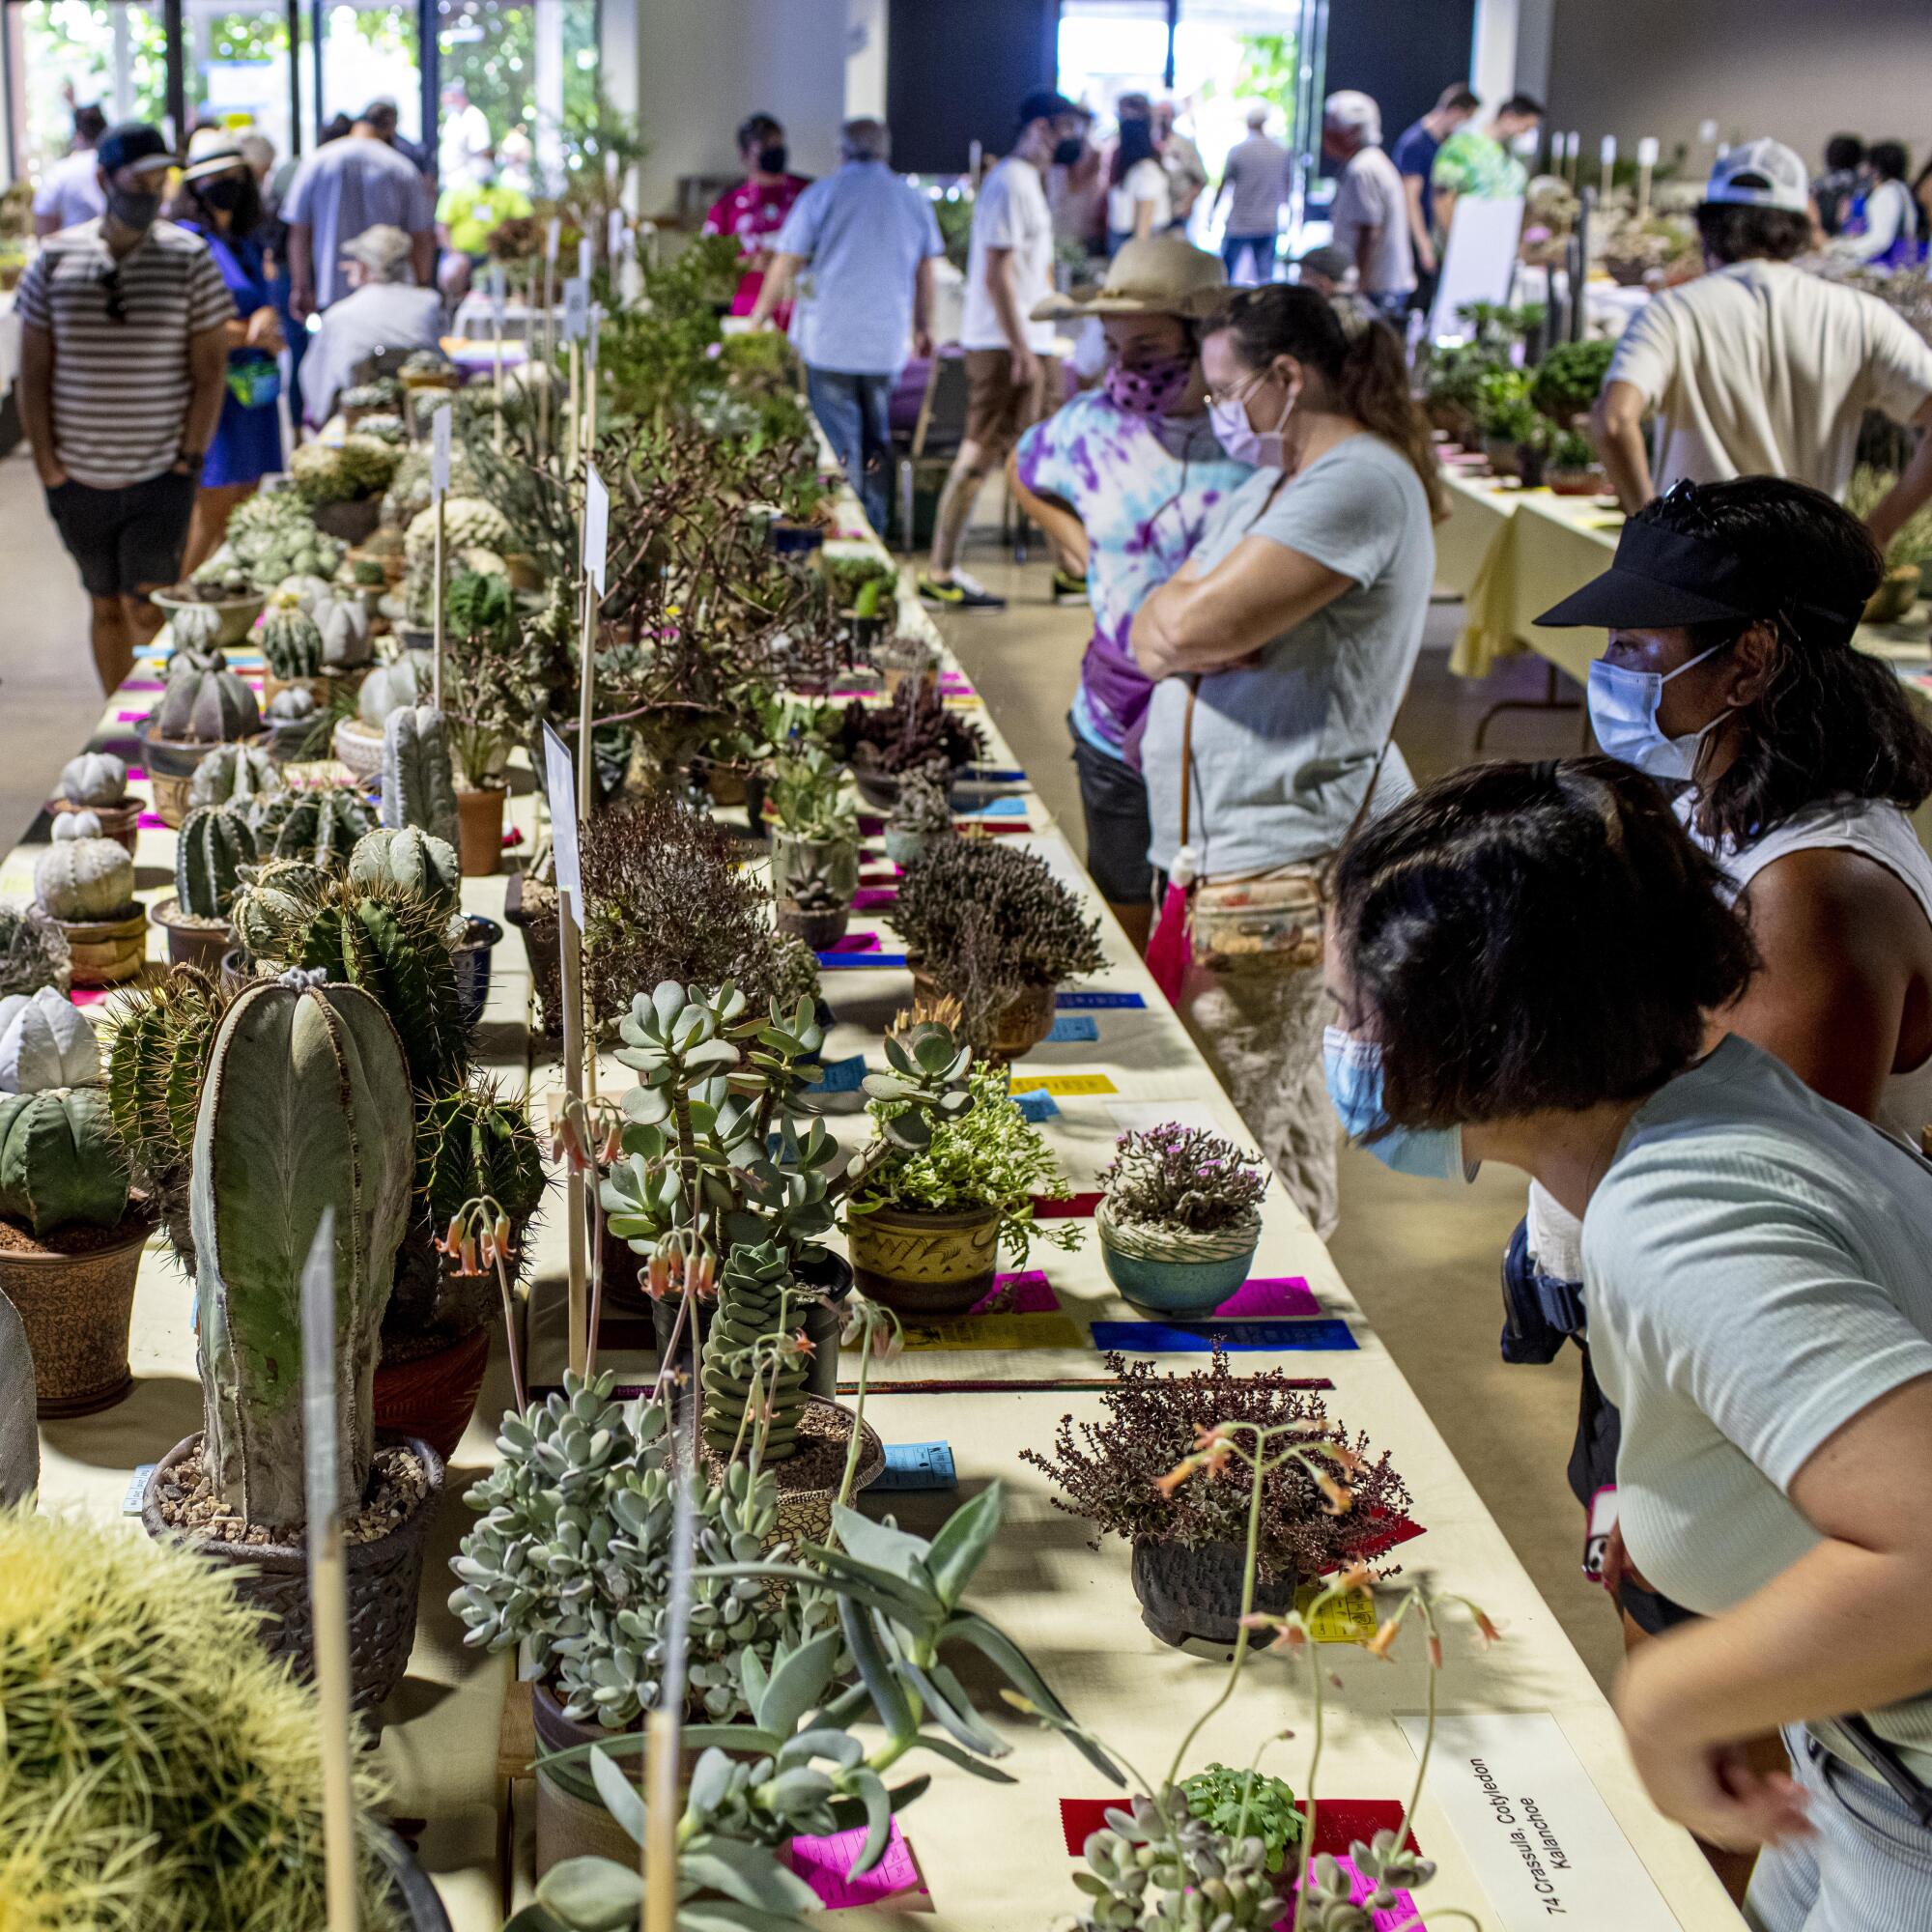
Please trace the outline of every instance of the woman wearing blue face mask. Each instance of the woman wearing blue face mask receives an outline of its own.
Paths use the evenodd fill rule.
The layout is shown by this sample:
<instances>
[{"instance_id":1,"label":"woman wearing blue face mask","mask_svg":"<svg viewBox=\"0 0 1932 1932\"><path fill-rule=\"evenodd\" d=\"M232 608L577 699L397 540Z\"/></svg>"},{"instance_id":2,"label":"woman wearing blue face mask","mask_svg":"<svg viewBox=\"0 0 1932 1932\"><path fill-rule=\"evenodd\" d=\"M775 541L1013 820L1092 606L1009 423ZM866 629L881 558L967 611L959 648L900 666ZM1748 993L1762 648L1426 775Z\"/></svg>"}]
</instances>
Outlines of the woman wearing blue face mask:
<instances>
[{"instance_id":1,"label":"woman wearing blue face mask","mask_svg":"<svg viewBox=\"0 0 1932 1932\"><path fill-rule=\"evenodd\" d=\"M1759 967L1750 928L1656 785L1628 766L1602 758L1543 765L1481 764L1433 784L1353 838L1336 868L1326 972L1354 1072L1336 1081L1338 1105L1376 1111L1369 1145L1455 1140L1460 1160L1516 1165L1580 1222L1592 1357L1625 1422L1616 1469L1630 1556L1662 1590L1699 1615L1631 1656L1616 1699L1636 1767L1657 1804L1711 1843L1743 1851L1762 1846L1746 1914L1758 1932L1919 1932L1932 1857L1932 1169L1918 1151L1815 1093L1775 1055L1711 1022L1747 1005ZM1752 1770L1741 1742L1776 1726L1789 1753L1789 1776Z\"/></svg>"},{"instance_id":2,"label":"woman wearing blue face mask","mask_svg":"<svg viewBox=\"0 0 1932 1932\"><path fill-rule=\"evenodd\" d=\"M1336 1225L1335 1133L1321 1076L1320 907L1326 867L1350 829L1373 806L1407 791L1406 770L1389 738L1419 647L1435 568L1431 525L1443 500L1430 431L1410 394L1401 341L1387 325L1303 287L1275 285L1244 292L1206 327L1201 352L1214 431L1228 455L1257 465L1257 474L1222 506L1186 565L1140 605L1130 639L1141 669L1156 683L1141 751L1151 810L1153 866L1191 883L1193 955L1176 1005L1297 1204L1323 1236ZM1306 905L1305 942L1254 952L1238 962L1203 949L1204 912L1233 896Z\"/></svg>"}]
</instances>

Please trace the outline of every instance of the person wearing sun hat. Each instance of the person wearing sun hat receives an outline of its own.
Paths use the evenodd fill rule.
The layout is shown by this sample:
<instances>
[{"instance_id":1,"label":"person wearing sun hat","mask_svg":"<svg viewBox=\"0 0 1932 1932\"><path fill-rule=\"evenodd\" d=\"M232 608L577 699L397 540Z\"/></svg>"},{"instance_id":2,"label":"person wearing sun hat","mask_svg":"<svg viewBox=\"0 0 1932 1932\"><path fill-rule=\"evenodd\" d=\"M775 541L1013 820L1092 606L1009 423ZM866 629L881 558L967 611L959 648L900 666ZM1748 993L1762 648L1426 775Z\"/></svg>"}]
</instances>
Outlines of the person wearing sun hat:
<instances>
[{"instance_id":1,"label":"person wearing sun hat","mask_svg":"<svg viewBox=\"0 0 1932 1932\"><path fill-rule=\"evenodd\" d=\"M350 292L325 311L299 373L305 421L319 428L332 415L339 391L356 382L356 366L380 349L406 351L440 346L442 321L442 300L437 289L412 285L412 276L415 257L413 238L395 225L378 224L362 231L340 248L342 271Z\"/></svg>"},{"instance_id":2,"label":"person wearing sun hat","mask_svg":"<svg viewBox=\"0 0 1932 1932\"><path fill-rule=\"evenodd\" d=\"M1696 215L1709 273L1657 296L1631 322L1610 363L1592 419L1592 433L1623 507L1633 513L1680 479L1708 482L1749 473L1786 476L1842 498L1853 474L1861 424L1870 409L1923 429L1932 428L1932 350L1901 317L1880 299L1794 266L1811 247L1810 189L1804 160L1792 149L1766 137L1731 149L1717 162ZM1881 549L1932 495L1932 436L1924 436L1900 480L1869 518ZM1659 418L1655 473L1643 428L1650 415Z\"/></svg>"},{"instance_id":3,"label":"person wearing sun hat","mask_svg":"<svg viewBox=\"0 0 1932 1932\"><path fill-rule=\"evenodd\" d=\"M1063 551L1083 561L1094 624L1068 717L1086 823L1089 871L1131 938L1144 947L1152 914L1149 814L1138 749L1153 686L1133 660L1128 640L1135 609L1187 557L1216 505L1247 479L1251 468L1226 456L1208 418L1196 326L1222 305L1228 295L1223 263L1176 236L1128 241L1115 255L1100 285L1047 298L1033 310L1035 319L1095 321L1106 338L1110 356L1103 380L1021 436L1009 469L1021 503Z\"/></svg>"}]
</instances>

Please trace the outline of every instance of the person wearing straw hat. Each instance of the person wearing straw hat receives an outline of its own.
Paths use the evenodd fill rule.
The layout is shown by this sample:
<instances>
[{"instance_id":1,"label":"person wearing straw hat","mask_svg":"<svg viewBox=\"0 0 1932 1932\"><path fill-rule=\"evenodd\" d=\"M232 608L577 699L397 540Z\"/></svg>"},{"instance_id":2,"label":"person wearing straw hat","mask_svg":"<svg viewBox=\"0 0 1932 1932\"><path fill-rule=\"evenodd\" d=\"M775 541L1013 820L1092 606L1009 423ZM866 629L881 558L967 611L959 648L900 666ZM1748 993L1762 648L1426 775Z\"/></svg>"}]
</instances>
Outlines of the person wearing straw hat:
<instances>
[{"instance_id":1,"label":"person wearing straw hat","mask_svg":"<svg viewBox=\"0 0 1932 1932\"><path fill-rule=\"evenodd\" d=\"M278 357L285 342L270 281L263 239L264 210L255 172L238 143L220 129L199 129L191 138L180 188L170 210L171 219L205 240L233 299L236 313L226 326L227 385L221 415L202 468L183 570L190 574L220 545L235 506L258 488L261 476L283 468Z\"/></svg>"},{"instance_id":2,"label":"person wearing straw hat","mask_svg":"<svg viewBox=\"0 0 1932 1932\"><path fill-rule=\"evenodd\" d=\"M1250 476L1250 467L1226 456L1208 418L1195 326L1227 298L1222 263L1176 236L1128 241L1114 257L1101 285L1050 298L1033 310L1034 319L1092 319L1106 337L1110 359L1100 385L1082 393L1021 438L1009 467L1009 479L1022 504L1061 550L1083 562L1094 624L1068 717L1085 817L1089 871L1135 945L1145 946L1151 919L1151 830L1138 747L1153 687L1128 648L1134 611L1186 558L1217 505Z\"/></svg>"},{"instance_id":3,"label":"person wearing straw hat","mask_svg":"<svg viewBox=\"0 0 1932 1932\"><path fill-rule=\"evenodd\" d=\"M305 421L318 428L331 416L338 392L355 382L356 366L379 350L435 348L440 344L442 316L441 298L436 289L411 285L413 239L394 225L380 224L362 232L342 248L342 267L351 292L324 313L300 375Z\"/></svg>"}]
</instances>

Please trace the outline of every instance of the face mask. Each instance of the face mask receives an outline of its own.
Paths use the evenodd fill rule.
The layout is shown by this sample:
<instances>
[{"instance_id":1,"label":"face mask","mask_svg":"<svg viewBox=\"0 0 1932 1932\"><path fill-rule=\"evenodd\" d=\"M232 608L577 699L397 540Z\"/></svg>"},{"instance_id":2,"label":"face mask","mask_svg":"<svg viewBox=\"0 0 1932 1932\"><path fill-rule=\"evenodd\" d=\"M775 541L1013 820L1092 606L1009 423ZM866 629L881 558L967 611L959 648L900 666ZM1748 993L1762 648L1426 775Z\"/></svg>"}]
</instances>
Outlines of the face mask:
<instances>
[{"instance_id":1,"label":"face mask","mask_svg":"<svg viewBox=\"0 0 1932 1932\"><path fill-rule=\"evenodd\" d=\"M1191 380L1195 364L1192 355L1178 355L1149 362L1131 369L1116 361L1105 372L1104 386L1109 399L1123 412L1146 419L1167 415L1183 395Z\"/></svg>"},{"instance_id":2,"label":"face mask","mask_svg":"<svg viewBox=\"0 0 1932 1932\"><path fill-rule=\"evenodd\" d=\"M128 229L143 232L150 228L158 216L162 198L156 193L141 193L110 187L105 194L105 209L116 220Z\"/></svg>"},{"instance_id":3,"label":"face mask","mask_svg":"<svg viewBox=\"0 0 1932 1932\"><path fill-rule=\"evenodd\" d=\"M213 210L233 213L242 201L246 185L239 178L225 177L204 184L199 190L199 199Z\"/></svg>"},{"instance_id":4,"label":"face mask","mask_svg":"<svg viewBox=\"0 0 1932 1932\"><path fill-rule=\"evenodd\" d=\"M1700 654L1670 673L1643 672L1594 659L1588 668L1587 699L1592 728L1604 753L1663 781L1692 780L1705 738L1729 712L1722 713L1698 732L1675 740L1664 736L1657 722L1663 685L1729 645L1725 643Z\"/></svg>"},{"instance_id":5,"label":"face mask","mask_svg":"<svg viewBox=\"0 0 1932 1932\"><path fill-rule=\"evenodd\" d=\"M1323 1035L1324 1074L1331 1102L1345 1131L1393 1171L1418 1178L1462 1181L1469 1178L1462 1148L1462 1128L1410 1128L1391 1125L1381 1137L1370 1142L1366 1137L1387 1122L1382 1101L1383 1074L1380 1044L1359 1038L1332 1025Z\"/></svg>"},{"instance_id":6,"label":"face mask","mask_svg":"<svg viewBox=\"0 0 1932 1932\"><path fill-rule=\"evenodd\" d=\"M777 175L785 173L788 156L788 147L781 143L762 147L757 154L758 168L765 173Z\"/></svg>"},{"instance_id":7,"label":"face mask","mask_svg":"<svg viewBox=\"0 0 1932 1932\"><path fill-rule=\"evenodd\" d=\"M1084 138L1077 136L1071 136L1057 142L1050 156L1054 164L1064 167L1072 167L1083 157L1086 148Z\"/></svg>"},{"instance_id":8,"label":"face mask","mask_svg":"<svg viewBox=\"0 0 1932 1932\"><path fill-rule=\"evenodd\" d=\"M1538 152L1540 139L1538 131L1532 128L1514 137L1509 144L1511 151L1517 156L1526 159L1534 157Z\"/></svg>"},{"instance_id":9,"label":"face mask","mask_svg":"<svg viewBox=\"0 0 1932 1932\"><path fill-rule=\"evenodd\" d=\"M1283 431L1293 410L1294 398L1291 393L1272 431L1257 432L1248 419L1245 398L1211 401L1208 412L1218 440L1229 458L1260 468L1284 468Z\"/></svg>"}]
</instances>

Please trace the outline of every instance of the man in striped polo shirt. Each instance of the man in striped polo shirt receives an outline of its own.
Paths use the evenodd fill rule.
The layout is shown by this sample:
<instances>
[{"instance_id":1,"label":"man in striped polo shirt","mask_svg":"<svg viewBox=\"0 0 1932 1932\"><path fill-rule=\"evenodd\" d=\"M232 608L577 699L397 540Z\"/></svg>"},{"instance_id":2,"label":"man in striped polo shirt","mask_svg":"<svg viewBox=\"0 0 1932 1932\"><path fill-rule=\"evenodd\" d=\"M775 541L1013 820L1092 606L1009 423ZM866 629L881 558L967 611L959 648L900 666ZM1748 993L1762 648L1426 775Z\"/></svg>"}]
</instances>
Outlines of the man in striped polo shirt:
<instances>
[{"instance_id":1,"label":"man in striped polo shirt","mask_svg":"<svg viewBox=\"0 0 1932 1932\"><path fill-rule=\"evenodd\" d=\"M92 599L92 648L104 690L116 689L162 620L148 593L173 583L180 573L198 480L223 404L232 298L204 241L158 216L167 171L176 164L157 128L133 122L112 129L96 149L106 213L47 239L19 285L15 307L23 326L18 408L50 512Z\"/></svg>"}]
</instances>

